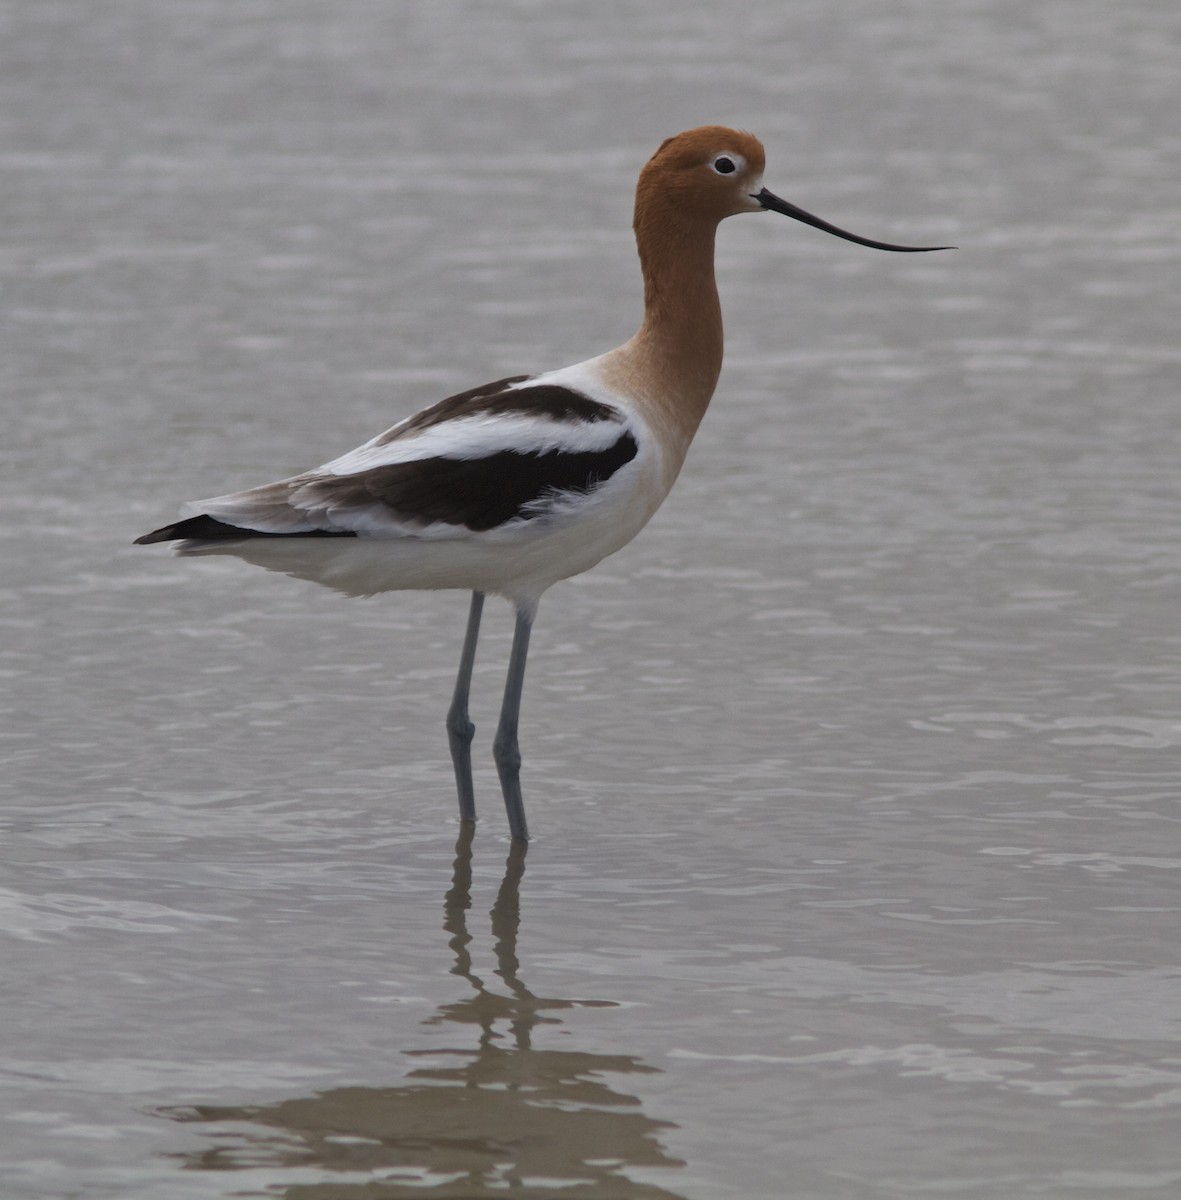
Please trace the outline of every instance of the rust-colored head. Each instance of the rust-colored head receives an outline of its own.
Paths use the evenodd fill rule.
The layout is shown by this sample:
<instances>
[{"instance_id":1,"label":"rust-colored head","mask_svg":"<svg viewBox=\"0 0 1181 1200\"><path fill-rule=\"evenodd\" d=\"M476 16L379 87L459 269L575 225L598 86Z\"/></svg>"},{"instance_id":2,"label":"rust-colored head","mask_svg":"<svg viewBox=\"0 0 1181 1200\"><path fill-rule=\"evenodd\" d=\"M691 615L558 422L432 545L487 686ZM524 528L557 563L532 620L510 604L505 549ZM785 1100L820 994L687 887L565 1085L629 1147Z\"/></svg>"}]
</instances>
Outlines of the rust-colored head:
<instances>
[{"instance_id":1,"label":"rust-colored head","mask_svg":"<svg viewBox=\"0 0 1181 1200\"><path fill-rule=\"evenodd\" d=\"M721 126L709 125L691 129L666 139L641 172L636 193L635 226L640 238L650 229L690 225L715 225L725 217L743 212L774 211L849 241L886 251L917 252L952 248L941 246L907 246L867 239L839 228L772 194L762 184L765 156L762 144L751 134Z\"/></svg>"},{"instance_id":2,"label":"rust-colored head","mask_svg":"<svg viewBox=\"0 0 1181 1200\"><path fill-rule=\"evenodd\" d=\"M715 222L740 212L758 211L763 207L756 198L761 189L765 158L763 146L753 135L721 126L711 125L694 128L666 139L642 170L637 187L637 221L646 207L671 207L684 215Z\"/></svg>"}]
</instances>

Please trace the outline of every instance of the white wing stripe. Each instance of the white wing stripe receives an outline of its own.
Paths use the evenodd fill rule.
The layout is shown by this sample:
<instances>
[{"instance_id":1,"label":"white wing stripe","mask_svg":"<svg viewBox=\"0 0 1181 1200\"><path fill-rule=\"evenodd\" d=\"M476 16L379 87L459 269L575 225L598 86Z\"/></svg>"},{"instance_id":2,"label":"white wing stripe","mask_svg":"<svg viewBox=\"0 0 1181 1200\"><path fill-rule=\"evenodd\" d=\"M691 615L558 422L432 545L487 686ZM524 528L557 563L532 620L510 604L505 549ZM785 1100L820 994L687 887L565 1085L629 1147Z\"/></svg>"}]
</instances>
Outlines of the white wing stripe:
<instances>
[{"instance_id":1,"label":"white wing stripe","mask_svg":"<svg viewBox=\"0 0 1181 1200\"><path fill-rule=\"evenodd\" d=\"M538 453L557 451L567 453L607 450L631 424L626 421L558 421L530 415L497 415L459 418L429 427L412 437L391 440L382 444L376 439L326 464L310 474L348 475L383 466L431 458L470 459L486 457L499 452Z\"/></svg>"}]
</instances>

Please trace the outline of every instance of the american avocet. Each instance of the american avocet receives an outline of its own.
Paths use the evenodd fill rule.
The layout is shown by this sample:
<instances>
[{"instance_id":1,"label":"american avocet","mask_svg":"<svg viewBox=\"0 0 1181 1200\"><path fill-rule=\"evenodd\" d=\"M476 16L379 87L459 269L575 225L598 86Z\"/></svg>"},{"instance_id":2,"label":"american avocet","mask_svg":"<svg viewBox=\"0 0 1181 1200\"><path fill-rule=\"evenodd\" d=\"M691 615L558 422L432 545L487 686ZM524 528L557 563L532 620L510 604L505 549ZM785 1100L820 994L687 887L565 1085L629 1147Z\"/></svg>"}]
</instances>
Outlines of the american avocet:
<instances>
[{"instance_id":1,"label":"american avocet","mask_svg":"<svg viewBox=\"0 0 1181 1200\"><path fill-rule=\"evenodd\" d=\"M464 589L473 592L459 670L446 722L463 821L476 819L470 756L469 688L485 593L501 594L515 606L516 623L494 751L512 837L528 838L519 774L518 720L530 633L541 594L558 581L583 572L628 543L650 519L671 489L715 388L723 358L722 320L714 275L714 234L721 219L743 212L776 211L850 241L888 251L924 251L948 248L900 246L871 240L846 232L777 197L763 186L764 146L749 133L705 125L667 139L641 171L636 192L634 227L644 283L644 316L638 332L627 343L598 357L545 374L512 376L442 400L322 467L277 482L184 506L186 518L136 539L139 544L178 540L181 554L226 553L357 596L402 589Z\"/></svg>"}]
</instances>

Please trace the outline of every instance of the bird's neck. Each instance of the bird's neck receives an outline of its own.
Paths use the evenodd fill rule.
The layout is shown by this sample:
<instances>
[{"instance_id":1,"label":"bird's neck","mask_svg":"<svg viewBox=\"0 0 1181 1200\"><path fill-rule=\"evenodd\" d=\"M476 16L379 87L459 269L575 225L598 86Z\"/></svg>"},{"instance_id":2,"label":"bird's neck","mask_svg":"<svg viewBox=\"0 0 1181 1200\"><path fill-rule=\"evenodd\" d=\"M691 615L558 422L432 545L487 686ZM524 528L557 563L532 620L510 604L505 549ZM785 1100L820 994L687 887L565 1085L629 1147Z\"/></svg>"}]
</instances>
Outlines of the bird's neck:
<instances>
[{"instance_id":1,"label":"bird's neck","mask_svg":"<svg viewBox=\"0 0 1181 1200\"><path fill-rule=\"evenodd\" d=\"M637 209L635 229L644 282L644 320L634 337L610 356L613 373L619 372L618 381L640 404L646 417L663 431L663 441L677 460L670 464L674 477L713 395L722 365L723 347L722 319L714 272L715 219L696 219L662 206L650 205Z\"/></svg>"}]
</instances>

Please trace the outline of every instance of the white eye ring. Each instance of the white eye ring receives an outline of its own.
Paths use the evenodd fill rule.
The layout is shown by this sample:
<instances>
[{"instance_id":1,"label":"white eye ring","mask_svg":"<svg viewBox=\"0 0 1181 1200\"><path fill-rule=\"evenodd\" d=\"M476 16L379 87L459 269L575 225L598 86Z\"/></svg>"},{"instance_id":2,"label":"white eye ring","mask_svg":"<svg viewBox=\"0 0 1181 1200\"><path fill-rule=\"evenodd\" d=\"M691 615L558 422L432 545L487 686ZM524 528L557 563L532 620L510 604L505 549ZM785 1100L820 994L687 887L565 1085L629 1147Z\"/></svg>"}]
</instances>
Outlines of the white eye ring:
<instances>
[{"instance_id":1,"label":"white eye ring","mask_svg":"<svg viewBox=\"0 0 1181 1200\"><path fill-rule=\"evenodd\" d=\"M730 154L720 154L710 163L711 169L719 175L728 176L738 173L744 164L741 156Z\"/></svg>"}]
</instances>

